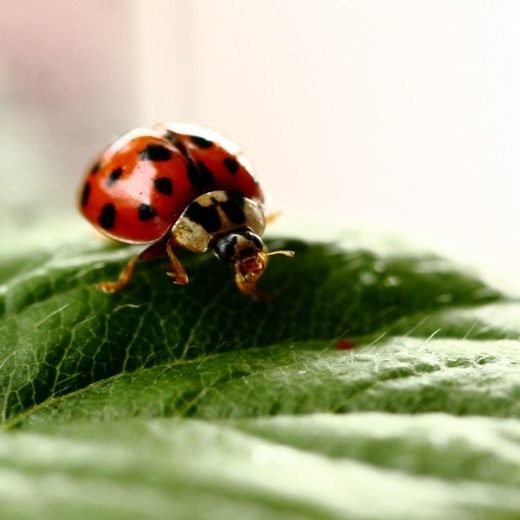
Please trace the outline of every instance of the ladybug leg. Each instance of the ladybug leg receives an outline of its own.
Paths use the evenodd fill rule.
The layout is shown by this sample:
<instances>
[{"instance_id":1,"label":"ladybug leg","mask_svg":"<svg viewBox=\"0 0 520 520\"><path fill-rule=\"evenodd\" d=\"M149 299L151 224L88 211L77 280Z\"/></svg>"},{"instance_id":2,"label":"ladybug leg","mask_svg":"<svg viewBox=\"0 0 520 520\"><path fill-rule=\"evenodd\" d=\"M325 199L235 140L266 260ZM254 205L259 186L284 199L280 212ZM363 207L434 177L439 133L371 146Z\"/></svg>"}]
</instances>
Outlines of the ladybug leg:
<instances>
[{"instance_id":1,"label":"ladybug leg","mask_svg":"<svg viewBox=\"0 0 520 520\"><path fill-rule=\"evenodd\" d=\"M131 258L122 270L117 280L113 281L106 281L96 284L96 288L106 293L114 293L123 289L130 281L133 275L137 263L141 260L149 260L165 256L165 248L166 244L164 239L149 246L138 255Z\"/></svg>"},{"instance_id":2,"label":"ladybug leg","mask_svg":"<svg viewBox=\"0 0 520 520\"><path fill-rule=\"evenodd\" d=\"M114 293L119 291L123 289L129 282L133 274L136 265L141 255L138 255L131 258L125 266L121 272L117 280L113 281L109 281L101 282L95 285L96 288L101 291L107 293Z\"/></svg>"},{"instance_id":3,"label":"ladybug leg","mask_svg":"<svg viewBox=\"0 0 520 520\"><path fill-rule=\"evenodd\" d=\"M267 225L273 224L282 214L282 212L280 211L276 211L276 212L268 214L265 218L266 224Z\"/></svg>"},{"instance_id":4,"label":"ladybug leg","mask_svg":"<svg viewBox=\"0 0 520 520\"><path fill-rule=\"evenodd\" d=\"M172 278L174 283L180 285L186 285L189 281L188 275L185 270L180 261L174 253L172 239L166 243L166 251L170 261L170 271L167 272L167 275Z\"/></svg>"}]
</instances>

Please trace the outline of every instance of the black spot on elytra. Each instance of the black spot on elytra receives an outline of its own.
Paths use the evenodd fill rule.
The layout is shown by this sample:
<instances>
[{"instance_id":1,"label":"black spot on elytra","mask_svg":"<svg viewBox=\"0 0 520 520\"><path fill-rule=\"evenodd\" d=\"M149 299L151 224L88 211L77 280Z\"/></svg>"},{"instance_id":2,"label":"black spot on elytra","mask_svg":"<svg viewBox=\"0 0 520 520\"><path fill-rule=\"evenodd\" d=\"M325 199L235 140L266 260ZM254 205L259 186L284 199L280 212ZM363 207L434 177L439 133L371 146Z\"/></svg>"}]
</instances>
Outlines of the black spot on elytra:
<instances>
[{"instance_id":1,"label":"black spot on elytra","mask_svg":"<svg viewBox=\"0 0 520 520\"><path fill-rule=\"evenodd\" d=\"M189 179L191 183L198 191L202 191L200 186L200 182L199 173L197 169L197 168L192 160L188 160L187 170L187 174Z\"/></svg>"},{"instance_id":2,"label":"black spot on elytra","mask_svg":"<svg viewBox=\"0 0 520 520\"><path fill-rule=\"evenodd\" d=\"M165 195L172 195L172 185L171 180L167 177L160 177L154 180L154 186L157 191Z\"/></svg>"},{"instance_id":3,"label":"black spot on elytra","mask_svg":"<svg viewBox=\"0 0 520 520\"><path fill-rule=\"evenodd\" d=\"M202 183L207 190L211 190L215 187L215 183L213 174L207 167L203 162L199 162L197 165Z\"/></svg>"},{"instance_id":4,"label":"black spot on elytra","mask_svg":"<svg viewBox=\"0 0 520 520\"><path fill-rule=\"evenodd\" d=\"M144 221L150 220L151 219L155 217L156 215L155 209L150 205L142 203L138 208L138 216L139 220Z\"/></svg>"},{"instance_id":5,"label":"black spot on elytra","mask_svg":"<svg viewBox=\"0 0 520 520\"><path fill-rule=\"evenodd\" d=\"M172 156L172 151L162 145L158 144L149 144L145 149L140 152L139 157L142 160L159 161L168 161Z\"/></svg>"},{"instance_id":6,"label":"black spot on elytra","mask_svg":"<svg viewBox=\"0 0 520 520\"><path fill-rule=\"evenodd\" d=\"M238 172L240 168L240 166L239 162L235 159L231 157L227 157L223 160L223 164L232 175L236 175Z\"/></svg>"},{"instance_id":7,"label":"black spot on elytra","mask_svg":"<svg viewBox=\"0 0 520 520\"><path fill-rule=\"evenodd\" d=\"M214 142L210 140L204 138L200 136L190 136L190 139L193 144L199 148L204 149L211 148L214 144Z\"/></svg>"},{"instance_id":8,"label":"black spot on elytra","mask_svg":"<svg viewBox=\"0 0 520 520\"><path fill-rule=\"evenodd\" d=\"M81 206L84 207L88 204L89 199L90 195L90 184L88 183L87 182L83 188L81 196Z\"/></svg>"},{"instance_id":9,"label":"black spot on elytra","mask_svg":"<svg viewBox=\"0 0 520 520\"><path fill-rule=\"evenodd\" d=\"M115 168L110 174L107 179L107 185L110 186L116 182L121 176L123 172L122 168Z\"/></svg>"},{"instance_id":10,"label":"black spot on elytra","mask_svg":"<svg viewBox=\"0 0 520 520\"><path fill-rule=\"evenodd\" d=\"M191 182L197 190L201 193L209 192L215 189L214 177L212 173L206 166L203 162L200 161L196 164L189 160L187 170L188 176Z\"/></svg>"},{"instance_id":11,"label":"black spot on elytra","mask_svg":"<svg viewBox=\"0 0 520 520\"><path fill-rule=\"evenodd\" d=\"M113 228L115 222L116 214L116 209L113 203L108 203L103 206L101 213L98 218L98 221L101 227L105 229L109 229Z\"/></svg>"},{"instance_id":12,"label":"black spot on elytra","mask_svg":"<svg viewBox=\"0 0 520 520\"><path fill-rule=\"evenodd\" d=\"M91 175L95 175L100 169L101 167L101 163L102 162L98 161L91 167L90 172Z\"/></svg>"},{"instance_id":13,"label":"black spot on elytra","mask_svg":"<svg viewBox=\"0 0 520 520\"><path fill-rule=\"evenodd\" d=\"M236 198L225 200L227 201L220 202L220 206L230 221L235 224L240 225L245 223L246 217L243 208L243 197L236 197Z\"/></svg>"},{"instance_id":14,"label":"black spot on elytra","mask_svg":"<svg viewBox=\"0 0 520 520\"><path fill-rule=\"evenodd\" d=\"M210 206L203 206L196 202L192 202L188 207L184 215L197 224L201 225L206 232L211 233L220 229L221 224L219 215L216 207L212 205Z\"/></svg>"},{"instance_id":15,"label":"black spot on elytra","mask_svg":"<svg viewBox=\"0 0 520 520\"><path fill-rule=\"evenodd\" d=\"M182 154L182 155L187 156L188 154L186 147L178 135L170 130L166 130L163 136L166 139L176 147Z\"/></svg>"}]
</instances>

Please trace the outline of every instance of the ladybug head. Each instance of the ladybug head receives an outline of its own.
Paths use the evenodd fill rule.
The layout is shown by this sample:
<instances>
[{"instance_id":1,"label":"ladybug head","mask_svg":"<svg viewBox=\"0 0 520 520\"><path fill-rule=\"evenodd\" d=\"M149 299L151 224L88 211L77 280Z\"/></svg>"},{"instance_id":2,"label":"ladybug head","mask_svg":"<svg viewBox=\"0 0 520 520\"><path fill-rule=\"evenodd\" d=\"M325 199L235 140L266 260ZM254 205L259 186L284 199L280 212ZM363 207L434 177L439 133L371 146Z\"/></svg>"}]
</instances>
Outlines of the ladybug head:
<instances>
[{"instance_id":1,"label":"ladybug head","mask_svg":"<svg viewBox=\"0 0 520 520\"><path fill-rule=\"evenodd\" d=\"M256 283L263 273L267 265L268 256L276 254L282 254L286 256L293 256L293 251L276 251L268 253L265 245L260 237L256 234L249 230L241 230L232 232L221 236L214 242L214 249L216 256L226 263L232 264L235 270L235 279L238 289L244 294L254 295L259 293L256 289Z\"/></svg>"},{"instance_id":2,"label":"ladybug head","mask_svg":"<svg viewBox=\"0 0 520 520\"><path fill-rule=\"evenodd\" d=\"M248 230L243 230L226 234L219 237L214 244L214 249L216 256L226 263L234 265L237 275L240 273L246 280L250 280L258 278L264 270L266 265L266 249L262 240L258 235Z\"/></svg>"}]
</instances>

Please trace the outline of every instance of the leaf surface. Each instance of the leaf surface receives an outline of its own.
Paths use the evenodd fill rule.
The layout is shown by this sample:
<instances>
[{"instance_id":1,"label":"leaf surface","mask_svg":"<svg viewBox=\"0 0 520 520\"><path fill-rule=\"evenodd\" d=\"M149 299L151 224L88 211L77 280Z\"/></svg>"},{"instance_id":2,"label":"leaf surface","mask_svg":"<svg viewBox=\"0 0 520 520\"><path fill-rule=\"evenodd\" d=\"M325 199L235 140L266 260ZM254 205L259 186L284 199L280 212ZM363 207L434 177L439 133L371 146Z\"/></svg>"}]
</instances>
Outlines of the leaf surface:
<instances>
[{"instance_id":1,"label":"leaf surface","mask_svg":"<svg viewBox=\"0 0 520 520\"><path fill-rule=\"evenodd\" d=\"M475 277L430 254L401 251L390 253L350 245L349 236L333 244L279 238L270 245L296 250L295 259L272 259L262 287L276 297L267 305L238 296L228 269L209 256L182 256L192 281L187 287L170 286L161 260L141 264L128 290L111 296L94 291L93 283L116 275L131 249L99 247L72 242L57 250L21 248L0 257L0 372L1 414L5 432L0 440L0 506L14 518L70 516L80 518L226 518L241 510L246 518L516 518L519 514L520 435L519 304Z\"/></svg>"}]
</instances>

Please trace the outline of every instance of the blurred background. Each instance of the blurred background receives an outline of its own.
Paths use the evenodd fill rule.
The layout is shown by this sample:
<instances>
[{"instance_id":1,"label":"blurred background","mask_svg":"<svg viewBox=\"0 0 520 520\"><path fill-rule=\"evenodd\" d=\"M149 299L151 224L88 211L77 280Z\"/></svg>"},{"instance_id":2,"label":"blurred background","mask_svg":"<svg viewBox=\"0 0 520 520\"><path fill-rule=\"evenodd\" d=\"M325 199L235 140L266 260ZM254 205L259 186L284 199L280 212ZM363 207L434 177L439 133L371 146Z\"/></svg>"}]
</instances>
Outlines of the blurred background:
<instances>
[{"instance_id":1,"label":"blurred background","mask_svg":"<svg viewBox=\"0 0 520 520\"><path fill-rule=\"evenodd\" d=\"M326 229L328 225L396 232L520 280L519 192L520 52L520 2L499 0L218 0L0 0L0 213L3 229L30 225L50 212L76 219L75 198L85 164L114 138L132 128L167 120L196 122L222 131L240 144L254 164L269 198L270 208Z\"/></svg>"}]
</instances>

